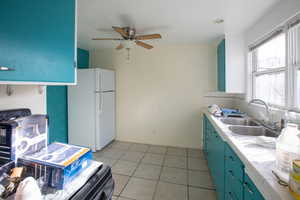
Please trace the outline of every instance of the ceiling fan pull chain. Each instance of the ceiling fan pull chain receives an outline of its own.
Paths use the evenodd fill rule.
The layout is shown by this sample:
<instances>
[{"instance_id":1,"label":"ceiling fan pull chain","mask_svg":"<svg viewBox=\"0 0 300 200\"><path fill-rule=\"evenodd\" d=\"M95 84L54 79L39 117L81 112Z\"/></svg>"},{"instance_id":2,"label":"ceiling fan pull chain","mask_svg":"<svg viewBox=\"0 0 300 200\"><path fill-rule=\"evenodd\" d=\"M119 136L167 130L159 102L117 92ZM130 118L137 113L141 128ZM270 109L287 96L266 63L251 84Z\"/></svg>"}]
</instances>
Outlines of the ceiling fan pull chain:
<instances>
[{"instance_id":1,"label":"ceiling fan pull chain","mask_svg":"<svg viewBox=\"0 0 300 200\"><path fill-rule=\"evenodd\" d=\"M127 60L130 60L130 48L126 48L127 52Z\"/></svg>"}]
</instances>

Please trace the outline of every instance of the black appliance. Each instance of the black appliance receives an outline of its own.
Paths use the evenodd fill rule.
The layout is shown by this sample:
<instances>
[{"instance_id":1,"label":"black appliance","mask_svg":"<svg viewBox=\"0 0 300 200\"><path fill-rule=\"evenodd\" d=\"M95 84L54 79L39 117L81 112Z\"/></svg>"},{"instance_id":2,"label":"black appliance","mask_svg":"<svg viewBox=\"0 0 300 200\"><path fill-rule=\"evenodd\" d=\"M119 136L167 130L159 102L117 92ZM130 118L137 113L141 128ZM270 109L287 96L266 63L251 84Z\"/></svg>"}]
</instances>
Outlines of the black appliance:
<instances>
[{"instance_id":1,"label":"black appliance","mask_svg":"<svg viewBox=\"0 0 300 200\"><path fill-rule=\"evenodd\" d=\"M42 148L47 144L48 126L48 117L45 115L32 115L30 109L23 108L19 109L4 110L0 111L0 164L5 163L10 160L14 160L15 161L18 155L35 152Z\"/></svg>"},{"instance_id":2,"label":"black appliance","mask_svg":"<svg viewBox=\"0 0 300 200\"><path fill-rule=\"evenodd\" d=\"M110 166L105 165L101 165L98 169L84 185L68 200L111 200L112 198L113 193L115 185L112 175Z\"/></svg>"}]
</instances>

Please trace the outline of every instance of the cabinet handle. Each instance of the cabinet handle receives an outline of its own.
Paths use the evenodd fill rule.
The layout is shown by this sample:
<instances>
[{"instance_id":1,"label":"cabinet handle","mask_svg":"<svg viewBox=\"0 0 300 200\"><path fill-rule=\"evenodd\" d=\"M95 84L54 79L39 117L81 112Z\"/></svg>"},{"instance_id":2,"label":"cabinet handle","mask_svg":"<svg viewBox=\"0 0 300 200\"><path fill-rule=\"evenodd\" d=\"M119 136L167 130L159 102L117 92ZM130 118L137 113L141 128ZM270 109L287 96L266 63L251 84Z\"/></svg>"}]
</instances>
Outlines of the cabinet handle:
<instances>
[{"instance_id":1,"label":"cabinet handle","mask_svg":"<svg viewBox=\"0 0 300 200\"><path fill-rule=\"evenodd\" d=\"M14 68L4 67L6 66L0 66L0 71L14 71Z\"/></svg>"},{"instance_id":2,"label":"cabinet handle","mask_svg":"<svg viewBox=\"0 0 300 200\"><path fill-rule=\"evenodd\" d=\"M228 171L232 178L234 178L234 175L232 170L230 170Z\"/></svg>"},{"instance_id":3,"label":"cabinet handle","mask_svg":"<svg viewBox=\"0 0 300 200\"><path fill-rule=\"evenodd\" d=\"M246 188L248 192L252 195L255 193L250 189L250 188L247 182L243 182L245 183L243 184L244 188Z\"/></svg>"},{"instance_id":4,"label":"cabinet handle","mask_svg":"<svg viewBox=\"0 0 300 200\"><path fill-rule=\"evenodd\" d=\"M229 194L230 200L234 200L232 193L233 192L229 192Z\"/></svg>"},{"instance_id":5,"label":"cabinet handle","mask_svg":"<svg viewBox=\"0 0 300 200\"><path fill-rule=\"evenodd\" d=\"M229 158L233 161L234 161L233 156L229 156Z\"/></svg>"}]
</instances>

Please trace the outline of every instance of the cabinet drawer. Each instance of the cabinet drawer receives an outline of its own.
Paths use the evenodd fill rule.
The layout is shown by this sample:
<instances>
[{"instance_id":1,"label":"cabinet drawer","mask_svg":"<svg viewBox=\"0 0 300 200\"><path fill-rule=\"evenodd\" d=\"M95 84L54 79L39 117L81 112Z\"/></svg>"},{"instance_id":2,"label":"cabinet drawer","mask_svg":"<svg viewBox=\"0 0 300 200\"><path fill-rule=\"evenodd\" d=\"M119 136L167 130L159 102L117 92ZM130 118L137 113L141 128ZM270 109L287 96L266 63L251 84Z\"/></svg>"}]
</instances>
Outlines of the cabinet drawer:
<instances>
[{"instance_id":1,"label":"cabinet drawer","mask_svg":"<svg viewBox=\"0 0 300 200\"><path fill-rule=\"evenodd\" d=\"M229 170L226 171L226 175L225 180L226 178L226 183L227 191L231 191L237 199L242 200L243 198L243 183L235 176L234 171L233 171L229 169Z\"/></svg>"},{"instance_id":2,"label":"cabinet drawer","mask_svg":"<svg viewBox=\"0 0 300 200\"><path fill-rule=\"evenodd\" d=\"M238 199L234 193L230 191L228 191L225 196L225 199L228 200L241 200L243 199Z\"/></svg>"},{"instance_id":3,"label":"cabinet drawer","mask_svg":"<svg viewBox=\"0 0 300 200\"><path fill-rule=\"evenodd\" d=\"M225 154L226 166L227 168L225 169L231 170L236 178L239 179L240 182L243 182L244 178L244 166L242 162L241 162L239 158L233 151L227 143L225 150Z\"/></svg>"},{"instance_id":4,"label":"cabinet drawer","mask_svg":"<svg viewBox=\"0 0 300 200\"><path fill-rule=\"evenodd\" d=\"M254 184L247 174L245 174L245 179L243 184L244 196L244 200L264 200L264 198L263 197Z\"/></svg>"}]
</instances>

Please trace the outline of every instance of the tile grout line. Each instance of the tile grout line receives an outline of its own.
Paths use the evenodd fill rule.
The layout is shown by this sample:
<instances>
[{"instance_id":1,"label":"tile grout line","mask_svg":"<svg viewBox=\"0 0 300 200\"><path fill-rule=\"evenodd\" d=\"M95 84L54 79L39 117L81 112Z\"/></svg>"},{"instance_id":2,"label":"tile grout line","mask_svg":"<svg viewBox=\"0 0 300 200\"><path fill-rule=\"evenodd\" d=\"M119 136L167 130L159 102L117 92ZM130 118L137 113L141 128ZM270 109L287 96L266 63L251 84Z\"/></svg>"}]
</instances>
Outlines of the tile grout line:
<instances>
[{"instance_id":1,"label":"tile grout line","mask_svg":"<svg viewBox=\"0 0 300 200\"><path fill-rule=\"evenodd\" d=\"M147 166L147 164L161 167L158 179L156 182L154 193L152 199L154 200L157 192L159 182L163 182L178 185L186 186L187 188L187 200L189 200L189 191L190 187L202 189L212 191L216 191L214 190L216 189L207 187L195 186L191 185L187 182L187 184L179 184L161 180L161 178L162 172L164 167L168 167L163 164L165 164L166 156L168 155L168 146L163 146L161 147L166 147L167 149L163 154L150 152L150 147L153 146L157 146L155 145L148 145L147 144L148 148L145 152L135 151L133 152L139 152L144 154L137 164L137 165L134 171L130 176L122 174L114 173L120 175L127 176L129 177L128 181L125 185L120 193L120 195L114 197L121 197L122 192L124 191L129 182L132 178L139 178L141 179L155 181L155 179L136 177L134 175L140 165L143 164L142 161L148 152L149 153L150 153L158 155L163 155L163 160L162 165L151 164L149 163L145 163ZM184 148L186 149L186 155L183 157L186 157L187 173L187 181L190 181L189 180L189 171L197 171L208 172L210 171L202 170L189 170L189 162L188 164L189 159L188 148ZM117 149L120 150L127 151L127 152L122 154L118 159L114 159L117 161L112 166L122 159L123 156L128 152L130 152L130 147L126 149L128 150L122 149ZM175 168L184 170L183 168L173 167L169 167L170 168ZM195 159L200 159L202 158L198 158L196 156ZM182 157L178 155L177 155L177 157ZM128 161L131 162L136 163L133 161ZM132 143L131 146L133 145ZM194 158L194 157L190 157L193 158ZM110 158L113 159L115 158Z\"/></svg>"},{"instance_id":2,"label":"tile grout line","mask_svg":"<svg viewBox=\"0 0 300 200\"><path fill-rule=\"evenodd\" d=\"M160 181L164 165L164 164L166 157L168 148L166 145L166 150L164 154L163 155L163 161L161 167L160 173L157 181L155 187L153 195L152 200L155 200L156 192L157 194L158 185Z\"/></svg>"},{"instance_id":3,"label":"tile grout line","mask_svg":"<svg viewBox=\"0 0 300 200\"><path fill-rule=\"evenodd\" d=\"M120 196L123 191L129 182L130 178L130 175L129 178L127 182L124 186L123 188L117 196L118 200ZM117 160L114 165L115 165L120 161L122 156L126 154L125 153L121 155L119 159L117 159ZM126 150L127 152L130 148L129 146L128 149ZM111 165L111 171L112 169L113 165L112 167ZM131 143L130 147L132 145ZM113 174L113 171L112 172Z\"/></svg>"},{"instance_id":4,"label":"tile grout line","mask_svg":"<svg viewBox=\"0 0 300 200\"><path fill-rule=\"evenodd\" d=\"M141 164L142 163L142 159L146 156L147 150L148 152L149 146L148 148L144 153L143 151L144 155L143 156L137 164L136 168L135 169L132 174L133 175L129 175L129 179L127 183L126 183L118 196L119 199L120 195L122 197L121 195L122 193L125 189L128 184L133 177L134 179L134 176L133 176L136 171ZM129 147L127 151L130 149ZM126 196L125 198L127 198Z\"/></svg>"},{"instance_id":5,"label":"tile grout line","mask_svg":"<svg viewBox=\"0 0 300 200\"><path fill-rule=\"evenodd\" d=\"M186 160L187 164L186 162L187 166L187 200L189 200L189 156L188 155L189 153L187 148L187 159Z\"/></svg>"},{"instance_id":6,"label":"tile grout line","mask_svg":"<svg viewBox=\"0 0 300 200\"><path fill-rule=\"evenodd\" d=\"M119 198L121 194L129 182L129 181L131 177L129 176L127 177L129 177L128 181L124 186L123 188L117 196ZM118 158L120 159L116 159L116 161L111 167L111 171L114 164L115 165L121 160L122 156L123 156L127 153L124 153ZM129 152L127 151L131 148L129 147L131 146L133 145L131 143L130 145L128 148L129 149L118 149L120 150L125 151ZM127 175L121 174L117 174L119 175L125 176ZM110 148L112 148L111 146ZM118 173L114 173L116 174ZM112 172L113 174L113 171Z\"/></svg>"}]
</instances>

